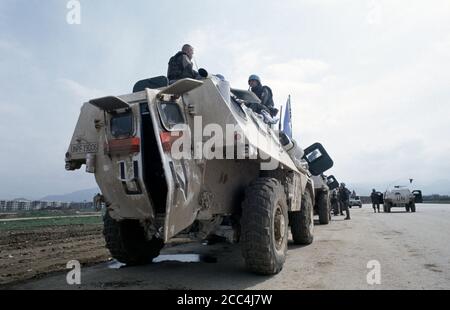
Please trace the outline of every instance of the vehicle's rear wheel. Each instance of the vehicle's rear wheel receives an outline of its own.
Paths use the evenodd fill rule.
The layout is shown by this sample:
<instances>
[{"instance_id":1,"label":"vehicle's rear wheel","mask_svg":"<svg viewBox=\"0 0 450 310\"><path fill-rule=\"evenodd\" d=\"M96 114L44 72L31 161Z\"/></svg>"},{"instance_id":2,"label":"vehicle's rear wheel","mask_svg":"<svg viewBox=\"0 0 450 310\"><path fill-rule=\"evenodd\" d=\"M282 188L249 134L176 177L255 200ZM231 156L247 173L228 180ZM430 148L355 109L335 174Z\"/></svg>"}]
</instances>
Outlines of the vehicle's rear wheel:
<instances>
[{"instance_id":1,"label":"vehicle's rear wheel","mask_svg":"<svg viewBox=\"0 0 450 310\"><path fill-rule=\"evenodd\" d=\"M132 220L125 220L120 222L115 221L107 211L103 219L104 223L104 227L103 232L107 247L113 257L119 261L128 265L142 265L151 263L153 258L157 257L164 246L164 242L160 239L155 238L151 240L146 240L145 231L138 221Z\"/></svg>"},{"instance_id":2,"label":"vehicle's rear wheel","mask_svg":"<svg viewBox=\"0 0 450 310\"><path fill-rule=\"evenodd\" d=\"M330 218L330 206L328 198L326 192L320 192L317 202L318 207L319 223L323 225L325 225L329 224Z\"/></svg>"},{"instance_id":3,"label":"vehicle's rear wheel","mask_svg":"<svg viewBox=\"0 0 450 310\"><path fill-rule=\"evenodd\" d=\"M289 212L289 222L294 243L296 244L305 245L311 244L313 241L314 226L313 209L313 205L311 195L308 189L304 194L302 198L302 202L301 211Z\"/></svg>"},{"instance_id":4,"label":"vehicle's rear wheel","mask_svg":"<svg viewBox=\"0 0 450 310\"><path fill-rule=\"evenodd\" d=\"M242 252L247 268L251 271L260 274L269 275L279 273L282 269L286 258L288 235L288 210L284 188L280 182L274 178L259 178L251 183L246 190L245 199L242 205L241 232L241 241Z\"/></svg>"},{"instance_id":5,"label":"vehicle's rear wheel","mask_svg":"<svg viewBox=\"0 0 450 310\"><path fill-rule=\"evenodd\" d=\"M391 205L392 204L388 203L386 205L386 211L384 212L388 213L391 213Z\"/></svg>"}]
</instances>

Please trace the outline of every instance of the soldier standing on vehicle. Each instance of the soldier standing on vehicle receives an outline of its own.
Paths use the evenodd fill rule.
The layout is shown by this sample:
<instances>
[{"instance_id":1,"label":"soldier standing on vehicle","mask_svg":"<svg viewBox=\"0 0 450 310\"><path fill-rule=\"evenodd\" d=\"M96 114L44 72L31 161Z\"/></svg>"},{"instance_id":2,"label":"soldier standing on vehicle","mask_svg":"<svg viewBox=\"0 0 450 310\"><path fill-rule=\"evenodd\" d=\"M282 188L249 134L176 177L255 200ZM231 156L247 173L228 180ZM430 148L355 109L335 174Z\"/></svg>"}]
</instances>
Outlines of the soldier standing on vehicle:
<instances>
[{"instance_id":1,"label":"soldier standing on vehicle","mask_svg":"<svg viewBox=\"0 0 450 310\"><path fill-rule=\"evenodd\" d=\"M345 183L341 183L339 190L339 195L341 207L341 212L345 210L346 214L345 220L350 220L349 202L350 194L351 192L345 187Z\"/></svg>"},{"instance_id":2,"label":"soldier standing on vehicle","mask_svg":"<svg viewBox=\"0 0 450 310\"><path fill-rule=\"evenodd\" d=\"M374 212L375 214L378 209L378 213L380 213L380 201L379 196L375 189L373 189L373 190L370 197L371 197L372 204L373 206Z\"/></svg>"},{"instance_id":3,"label":"soldier standing on vehicle","mask_svg":"<svg viewBox=\"0 0 450 310\"><path fill-rule=\"evenodd\" d=\"M193 60L194 50L192 46L186 43L182 48L177 54L170 58L168 65L168 71L167 76L170 83L172 83L177 80L181 79L186 78L198 79L200 77L197 71L193 70Z\"/></svg>"}]
</instances>

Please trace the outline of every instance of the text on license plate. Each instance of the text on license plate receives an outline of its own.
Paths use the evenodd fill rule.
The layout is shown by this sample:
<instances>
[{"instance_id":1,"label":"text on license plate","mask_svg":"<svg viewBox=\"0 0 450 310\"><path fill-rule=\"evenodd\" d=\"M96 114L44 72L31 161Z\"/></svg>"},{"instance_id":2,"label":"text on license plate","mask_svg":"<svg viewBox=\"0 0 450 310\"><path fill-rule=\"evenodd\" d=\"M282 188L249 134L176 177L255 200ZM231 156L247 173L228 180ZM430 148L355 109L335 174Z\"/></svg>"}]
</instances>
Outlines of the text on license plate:
<instances>
[{"instance_id":1,"label":"text on license plate","mask_svg":"<svg viewBox=\"0 0 450 310\"><path fill-rule=\"evenodd\" d=\"M86 143L82 144L75 144L71 145L71 153L75 154L80 153L96 153L98 149L98 144L96 143Z\"/></svg>"}]
</instances>

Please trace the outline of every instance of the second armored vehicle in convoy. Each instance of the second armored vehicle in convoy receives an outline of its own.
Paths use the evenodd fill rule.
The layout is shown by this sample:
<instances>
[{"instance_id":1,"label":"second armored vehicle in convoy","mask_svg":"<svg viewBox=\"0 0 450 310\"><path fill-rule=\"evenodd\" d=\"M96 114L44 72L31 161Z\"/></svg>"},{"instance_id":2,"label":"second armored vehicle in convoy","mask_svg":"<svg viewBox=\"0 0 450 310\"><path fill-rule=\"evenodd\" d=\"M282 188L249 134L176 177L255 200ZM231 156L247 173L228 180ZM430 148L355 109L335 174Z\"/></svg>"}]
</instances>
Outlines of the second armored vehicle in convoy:
<instances>
[{"instance_id":1,"label":"second armored vehicle in convoy","mask_svg":"<svg viewBox=\"0 0 450 310\"><path fill-rule=\"evenodd\" d=\"M104 231L106 245L114 258L129 265L146 264L159 254L165 243L177 236L186 236L201 240L211 235L218 235L241 244L243 258L249 270L262 274L275 274L281 270L286 258L289 225L295 244L310 244L313 240L313 208L316 197L310 171L320 174L332 167L332 161L319 143L304 151L285 135L275 130L259 115L247 107L248 103L260 103L259 99L250 91L234 89L222 77L203 74L204 80L182 79L170 85L164 76L138 82L131 94L93 99L83 105L65 160L67 170L78 170L85 164L87 172L94 173L105 202Z\"/></svg>"}]
</instances>

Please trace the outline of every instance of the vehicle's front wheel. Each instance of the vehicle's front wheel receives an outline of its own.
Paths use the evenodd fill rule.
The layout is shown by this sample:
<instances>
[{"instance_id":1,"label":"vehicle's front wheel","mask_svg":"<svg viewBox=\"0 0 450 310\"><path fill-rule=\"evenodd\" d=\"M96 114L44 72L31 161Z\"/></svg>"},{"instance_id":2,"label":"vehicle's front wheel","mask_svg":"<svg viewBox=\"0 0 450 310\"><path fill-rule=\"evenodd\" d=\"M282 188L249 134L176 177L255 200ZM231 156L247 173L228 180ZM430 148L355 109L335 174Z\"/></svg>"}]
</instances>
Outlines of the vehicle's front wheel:
<instances>
[{"instance_id":1,"label":"vehicle's front wheel","mask_svg":"<svg viewBox=\"0 0 450 310\"><path fill-rule=\"evenodd\" d=\"M280 182L274 178L259 178L251 183L246 190L245 199L242 205L241 232L241 242L242 252L247 268L251 271L260 274L269 275L279 273L282 269L286 258L288 235L288 210L284 188Z\"/></svg>"},{"instance_id":2,"label":"vehicle's front wheel","mask_svg":"<svg viewBox=\"0 0 450 310\"><path fill-rule=\"evenodd\" d=\"M103 219L104 223L104 227L103 232L107 247L113 257L119 261L128 265L142 265L151 263L153 258L157 257L164 246L164 242L160 239L155 238L151 240L147 240L144 229L143 228L138 221L133 220L115 221L107 211Z\"/></svg>"},{"instance_id":3,"label":"vehicle's front wheel","mask_svg":"<svg viewBox=\"0 0 450 310\"><path fill-rule=\"evenodd\" d=\"M306 245L313 243L314 223L314 219L313 217L314 213L311 195L308 190L303 194L302 200L301 211L295 211L289 213L289 222L291 229L292 236L295 244Z\"/></svg>"}]
</instances>

